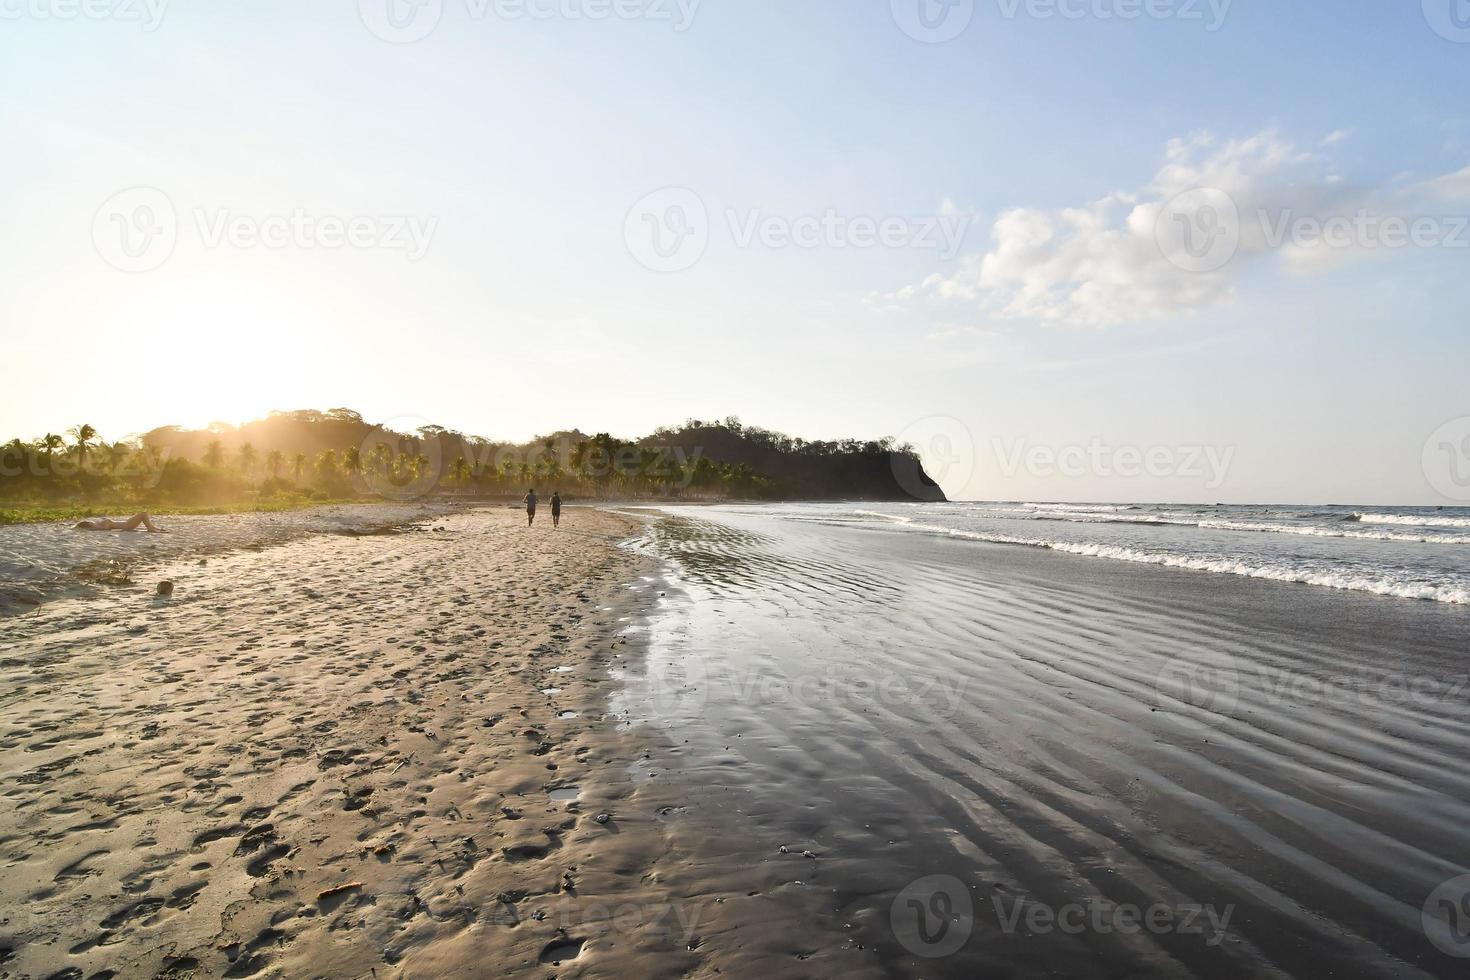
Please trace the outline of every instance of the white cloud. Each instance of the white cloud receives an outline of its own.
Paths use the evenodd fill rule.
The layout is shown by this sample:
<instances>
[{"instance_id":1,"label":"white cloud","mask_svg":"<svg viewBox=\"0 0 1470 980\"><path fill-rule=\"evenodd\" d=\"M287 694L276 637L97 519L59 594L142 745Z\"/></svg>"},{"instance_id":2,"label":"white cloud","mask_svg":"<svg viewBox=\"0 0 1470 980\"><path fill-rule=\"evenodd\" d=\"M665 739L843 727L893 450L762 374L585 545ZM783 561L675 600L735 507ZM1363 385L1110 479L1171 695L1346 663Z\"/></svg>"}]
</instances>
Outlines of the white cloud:
<instances>
[{"instance_id":1,"label":"white cloud","mask_svg":"<svg viewBox=\"0 0 1470 980\"><path fill-rule=\"evenodd\" d=\"M1455 206L1470 205L1470 166L1465 169L1415 185L1410 189L1411 193L1420 193L1431 202L1442 205Z\"/></svg>"},{"instance_id":2,"label":"white cloud","mask_svg":"<svg viewBox=\"0 0 1470 980\"><path fill-rule=\"evenodd\" d=\"M1343 142L1348 139L1353 135L1353 131L1346 129L1339 129L1327 135L1321 142L1321 146L1331 146Z\"/></svg>"},{"instance_id":3,"label":"white cloud","mask_svg":"<svg viewBox=\"0 0 1470 980\"><path fill-rule=\"evenodd\" d=\"M1101 326L1155 319L1229 303L1235 297L1238 278L1252 259L1275 253L1288 273L1315 273L1374 246L1315 247L1294 235L1298 218L1331 223L1362 212L1406 215L1423 201L1470 203L1470 169L1407 187L1393 194L1351 188L1318 154L1302 151L1273 130L1247 138L1221 142L1206 132L1168 143L1163 164L1149 182L1136 189L1116 192L1082 206L1047 210L1019 207L1002 212L992 226L993 247L985 254L962 259L956 272L936 275L891 294L869 297L869 304L880 309L926 301L977 303L998 317ZM1166 243L1175 224L1205 219L1199 233L1214 233L1216 223L1230 219L1231 247L1219 263L1191 261ZM1204 188L1223 208L1192 205L1196 210L1180 216L1178 202L1192 200ZM1194 241L1194 229L1186 226L1175 235ZM1342 142L1347 132L1329 135L1327 143Z\"/></svg>"}]
</instances>

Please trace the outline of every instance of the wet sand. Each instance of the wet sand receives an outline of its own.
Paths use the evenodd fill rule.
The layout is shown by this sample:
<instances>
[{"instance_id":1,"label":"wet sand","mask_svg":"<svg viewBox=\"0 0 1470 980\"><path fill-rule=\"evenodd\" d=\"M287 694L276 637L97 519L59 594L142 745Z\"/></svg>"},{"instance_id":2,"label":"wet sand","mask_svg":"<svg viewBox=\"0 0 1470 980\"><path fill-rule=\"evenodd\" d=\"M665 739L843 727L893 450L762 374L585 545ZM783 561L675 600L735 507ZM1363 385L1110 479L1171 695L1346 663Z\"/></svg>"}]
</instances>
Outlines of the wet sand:
<instances>
[{"instance_id":1,"label":"wet sand","mask_svg":"<svg viewBox=\"0 0 1470 980\"><path fill-rule=\"evenodd\" d=\"M137 586L57 601L7 621L0 649L0 768L0 971L14 977L356 977L730 975L787 963L833 974L841 937L814 941L808 895L783 896L781 870L753 860L739 830L651 760L652 745L605 713L610 668L641 658L640 619L653 583L649 561L617 545L638 528L617 515L574 509L558 534L502 509L443 517L396 537L313 536L263 549L160 562L140 572ZM153 584L165 577L178 583L171 601L152 598Z\"/></svg>"},{"instance_id":2,"label":"wet sand","mask_svg":"<svg viewBox=\"0 0 1470 980\"><path fill-rule=\"evenodd\" d=\"M1470 821L1470 617L1459 607L1080 558L1028 549L778 517L768 508L680 509L653 524L644 546L677 570L657 618L647 670L632 676L618 709L682 745L678 770L732 807L745 805L763 837L818 856L802 880L823 891L881 972L912 977L1463 977L1470 955L1470 925L1454 908L1469 892Z\"/></svg>"}]
</instances>

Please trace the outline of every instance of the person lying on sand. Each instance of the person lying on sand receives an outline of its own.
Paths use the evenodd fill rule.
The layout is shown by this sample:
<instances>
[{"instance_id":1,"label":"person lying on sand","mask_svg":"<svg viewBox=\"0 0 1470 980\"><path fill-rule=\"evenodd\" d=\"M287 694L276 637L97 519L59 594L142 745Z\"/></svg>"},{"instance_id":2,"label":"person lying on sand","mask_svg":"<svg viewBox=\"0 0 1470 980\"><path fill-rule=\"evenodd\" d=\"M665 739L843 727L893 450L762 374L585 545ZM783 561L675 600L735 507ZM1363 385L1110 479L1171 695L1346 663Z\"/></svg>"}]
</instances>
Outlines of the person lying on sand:
<instances>
[{"instance_id":1,"label":"person lying on sand","mask_svg":"<svg viewBox=\"0 0 1470 980\"><path fill-rule=\"evenodd\" d=\"M531 488L522 501L525 505L528 517L528 526L534 525L537 507L537 497L534 488Z\"/></svg>"},{"instance_id":2,"label":"person lying on sand","mask_svg":"<svg viewBox=\"0 0 1470 980\"><path fill-rule=\"evenodd\" d=\"M84 519L75 525L75 529L94 531L133 531L142 526L152 533L162 533L160 529L153 525L147 513L141 512L124 521L104 517Z\"/></svg>"}]
</instances>

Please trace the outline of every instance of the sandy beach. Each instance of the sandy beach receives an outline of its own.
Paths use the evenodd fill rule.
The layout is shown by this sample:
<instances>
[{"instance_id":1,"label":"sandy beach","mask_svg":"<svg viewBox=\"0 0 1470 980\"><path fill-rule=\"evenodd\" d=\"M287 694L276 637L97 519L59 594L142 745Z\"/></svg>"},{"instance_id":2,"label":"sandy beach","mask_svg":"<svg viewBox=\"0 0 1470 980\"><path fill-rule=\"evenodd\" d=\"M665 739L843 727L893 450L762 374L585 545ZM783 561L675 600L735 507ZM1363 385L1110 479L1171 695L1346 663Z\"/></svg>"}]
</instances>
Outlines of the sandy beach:
<instances>
[{"instance_id":1,"label":"sandy beach","mask_svg":"<svg viewBox=\"0 0 1470 980\"><path fill-rule=\"evenodd\" d=\"M139 559L130 585L98 585L7 619L1 649L0 972L9 977L1034 977L1452 977L1463 964L1433 896L1459 895L1470 816L1462 759L1470 746L1464 607L914 533L908 527L781 507L573 508L560 532L506 508L438 514L374 535L306 534L249 547Z\"/></svg>"},{"instance_id":2,"label":"sandy beach","mask_svg":"<svg viewBox=\"0 0 1470 980\"><path fill-rule=\"evenodd\" d=\"M135 587L61 600L7 621L0 662L5 718L0 754L6 787L0 799L0 970L10 977L299 976L352 977L711 975L749 958L789 961L822 948L777 890L781 875L734 858L747 852L736 833L711 839L723 819L682 820L699 803L648 761L645 740L606 713L608 670L640 656L640 611L654 585L649 561L617 545L638 529L628 518L574 510L562 531L526 530L522 515L502 509L443 517L386 537L313 536L272 547L150 565ZM177 583L171 601L151 596L163 578Z\"/></svg>"}]
</instances>

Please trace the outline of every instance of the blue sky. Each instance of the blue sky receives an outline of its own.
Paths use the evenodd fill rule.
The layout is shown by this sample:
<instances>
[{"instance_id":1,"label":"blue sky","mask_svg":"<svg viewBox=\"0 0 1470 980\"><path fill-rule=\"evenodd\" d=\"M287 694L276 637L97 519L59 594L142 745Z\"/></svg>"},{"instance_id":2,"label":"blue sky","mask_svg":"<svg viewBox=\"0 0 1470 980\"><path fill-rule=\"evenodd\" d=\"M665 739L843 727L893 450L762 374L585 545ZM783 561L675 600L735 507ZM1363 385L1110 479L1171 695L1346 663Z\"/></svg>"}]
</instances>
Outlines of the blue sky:
<instances>
[{"instance_id":1,"label":"blue sky","mask_svg":"<svg viewBox=\"0 0 1470 980\"><path fill-rule=\"evenodd\" d=\"M948 43L925 43L902 31L891 0L702 0L681 32L648 0L627 0L636 18L503 17L471 0L446 0L436 28L416 43L390 44L371 32L376 3L155 4L156 24L140 1L97 0L102 17L67 17L67 0L0 0L0 117L8 139L0 163L13 220L0 248L0 340L24 370L0 407L0 434L30 437L88 420L113 439L165 422L241 421L277 407L352 405L373 419L429 419L491 436L520 438L571 425L637 435L665 422L729 415L810 437L947 434L959 444L946 482L955 494L995 499L1444 502L1423 462L1430 433L1470 412L1464 393L1470 250L1445 244L1310 253L1251 240L1257 215L1434 217L1445 240L1470 208L1470 46L1437 34L1419 2L1238 0L1224 8L1157 0L1172 17L1101 20L1128 0L1087 0L1076 20L1005 0L979 0L966 30ZM1152 214L1193 181L1225 185L1247 231L1222 269L1182 271L1153 252ZM941 217L965 236L956 255L929 247L741 244L738 227L763 220L779 229L829 213L842 221L899 219L913 234ZM1223 481L1180 471L1134 477L1097 465L1075 475L1001 464L999 446L1059 449L1100 444L1111 449L1229 452ZM628 236L630 210L664 187L692 192L703 211L708 248L678 272L651 271ZM106 236L137 186L160 194L173 210L174 246L132 272ZM316 221L365 219L363 245L334 248L323 235L260 245L261 226L296 212ZM241 238L210 238L233 220ZM423 232L421 256L401 224Z\"/></svg>"}]
</instances>

